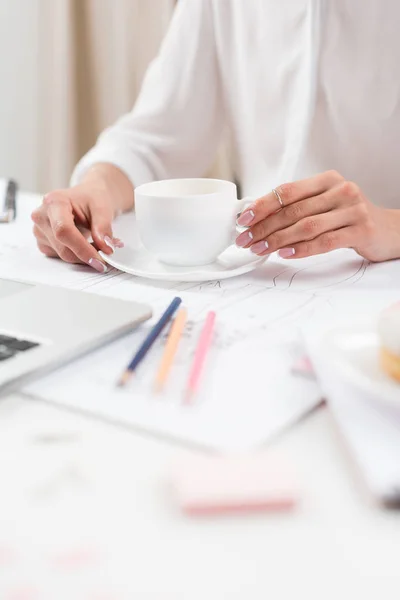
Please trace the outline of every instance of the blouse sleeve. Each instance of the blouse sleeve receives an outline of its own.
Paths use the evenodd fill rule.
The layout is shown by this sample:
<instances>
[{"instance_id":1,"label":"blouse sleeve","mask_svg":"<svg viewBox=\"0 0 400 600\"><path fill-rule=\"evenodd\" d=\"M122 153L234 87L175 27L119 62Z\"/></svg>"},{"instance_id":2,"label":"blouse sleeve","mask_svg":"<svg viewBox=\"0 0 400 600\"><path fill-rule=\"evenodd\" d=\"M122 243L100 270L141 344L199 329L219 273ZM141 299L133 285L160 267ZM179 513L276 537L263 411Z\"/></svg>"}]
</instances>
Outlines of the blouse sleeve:
<instances>
[{"instance_id":1,"label":"blouse sleeve","mask_svg":"<svg viewBox=\"0 0 400 600\"><path fill-rule=\"evenodd\" d=\"M95 163L110 163L120 168L135 186L157 179L202 176L212 164L224 124L221 94L221 79L219 73L211 5L209 0L179 0L172 19L170 27L159 53L148 69L136 104L131 112L119 119L116 123L101 134L96 144L82 159L76 167L72 177L72 185L78 183L87 169Z\"/></svg>"}]
</instances>

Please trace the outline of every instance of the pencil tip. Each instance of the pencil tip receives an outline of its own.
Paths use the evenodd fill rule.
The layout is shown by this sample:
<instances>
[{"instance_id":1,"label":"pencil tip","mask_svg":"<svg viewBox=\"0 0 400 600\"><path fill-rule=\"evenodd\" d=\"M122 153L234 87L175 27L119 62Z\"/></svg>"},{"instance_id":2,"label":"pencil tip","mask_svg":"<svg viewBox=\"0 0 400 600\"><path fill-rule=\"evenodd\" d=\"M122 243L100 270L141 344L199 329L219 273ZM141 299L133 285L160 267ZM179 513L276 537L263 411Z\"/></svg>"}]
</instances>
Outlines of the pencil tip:
<instances>
[{"instance_id":1,"label":"pencil tip","mask_svg":"<svg viewBox=\"0 0 400 600\"><path fill-rule=\"evenodd\" d=\"M131 377L132 373L128 370L123 373L117 383L117 387L124 387Z\"/></svg>"},{"instance_id":2,"label":"pencil tip","mask_svg":"<svg viewBox=\"0 0 400 600\"><path fill-rule=\"evenodd\" d=\"M189 389L185 391L183 398L183 403L184 405L188 405L191 404L192 398L192 390Z\"/></svg>"}]
</instances>

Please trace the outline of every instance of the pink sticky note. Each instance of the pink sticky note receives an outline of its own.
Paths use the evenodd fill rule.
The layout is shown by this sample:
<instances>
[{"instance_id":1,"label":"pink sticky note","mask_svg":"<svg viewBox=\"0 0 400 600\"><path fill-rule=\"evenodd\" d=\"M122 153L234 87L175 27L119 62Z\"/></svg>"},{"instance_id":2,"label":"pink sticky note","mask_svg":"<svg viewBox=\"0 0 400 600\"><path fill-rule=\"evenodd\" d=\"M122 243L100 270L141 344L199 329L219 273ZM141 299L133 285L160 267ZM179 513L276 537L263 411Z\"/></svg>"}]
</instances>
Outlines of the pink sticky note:
<instances>
[{"instance_id":1,"label":"pink sticky note","mask_svg":"<svg viewBox=\"0 0 400 600\"><path fill-rule=\"evenodd\" d=\"M4 600L39 600L40 596L36 588L28 586L24 587L18 587L14 589L10 589Z\"/></svg>"},{"instance_id":2,"label":"pink sticky note","mask_svg":"<svg viewBox=\"0 0 400 600\"><path fill-rule=\"evenodd\" d=\"M295 478L289 467L280 459L266 453L219 457L195 457L186 460L175 467L173 475L174 487L178 501L183 511L189 514L207 514L229 512L238 512L259 510L280 511L292 509L295 505L299 497L298 488Z\"/></svg>"},{"instance_id":3,"label":"pink sticky note","mask_svg":"<svg viewBox=\"0 0 400 600\"><path fill-rule=\"evenodd\" d=\"M94 549L82 547L83 548L78 547L69 549L64 552L55 555L52 560L52 565L56 568L64 570L72 570L90 567L97 563L99 559L99 553Z\"/></svg>"},{"instance_id":4,"label":"pink sticky note","mask_svg":"<svg viewBox=\"0 0 400 600\"><path fill-rule=\"evenodd\" d=\"M4 545L0 545L0 566L10 565L12 563L17 561L19 557L17 552L12 546Z\"/></svg>"}]
</instances>

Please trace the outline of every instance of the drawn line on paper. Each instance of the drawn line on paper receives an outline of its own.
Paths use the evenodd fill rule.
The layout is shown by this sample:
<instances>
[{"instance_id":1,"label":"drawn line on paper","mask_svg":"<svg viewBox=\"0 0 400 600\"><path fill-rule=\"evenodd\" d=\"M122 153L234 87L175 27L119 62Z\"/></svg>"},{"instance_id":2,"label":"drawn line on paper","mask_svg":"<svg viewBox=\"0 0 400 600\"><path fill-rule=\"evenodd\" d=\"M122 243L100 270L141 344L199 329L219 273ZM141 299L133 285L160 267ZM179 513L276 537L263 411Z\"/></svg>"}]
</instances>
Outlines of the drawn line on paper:
<instances>
[{"instance_id":1,"label":"drawn line on paper","mask_svg":"<svg viewBox=\"0 0 400 600\"><path fill-rule=\"evenodd\" d=\"M363 269L360 275L356 280L351 282L350 285L353 285L362 279L366 273L371 264L369 261L365 261L364 259L363 264Z\"/></svg>"},{"instance_id":2,"label":"drawn line on paper","mask_svg":"<svg viewBox=\"0 0 400 600\"><path fill-rule=\"evenodd\" d=\"M275 276L274 275L273 282L273 287L276 288L277 286L277 279L289 269L287 267L282 270L284 271L282 271Z\"/></svg>"},{"instance_id":3,"label":"drawn line on paper","mask_svg":"<svg viewBox=\"0 0 400 600\"><path fill-rule=\"evenodd\" d=\"M365 263L367 263L366 268L369 263L363 259L361 263L357 268L355 272L350 275L346 277L327 284L319 285L314 285L310 286L314 289L319 289L336 286L341 286L352 279L356 278L358 274L362 271L361 277L356 279L353 283L355 283L362 278L366 270L364 267ZM292 288L294 284L296 278L302 273L315 269L316 265L311 265L295 271L290 278L290 279L286 288L280 288L280 291L286 291ZM322 265L328 265L333 262L329 259L318 264L318 268ZM285 273L288 269L287 268L285 272L280 273L274 277L273 281L277 282L276 281L281 275ZM306 292L307 288L302 289L302 291Z\"/></svg>"},{"instance_id":4,"label":"drawn line on paper","mask_svg":"<svg viewBox=\"0 0 400 600\"><path fill-rule=\"evenodd\" d=\"M323 289L334 286L338 286L342 285L351 280L354 279L354 281L351 281L349 285L353 285L362 279L370 263L367 261L363 260L356 272L343 279L336 282L324 285L318 286L317 290ZM360 274L359 278L356 276Z\"/></svg>"}]
</instances>

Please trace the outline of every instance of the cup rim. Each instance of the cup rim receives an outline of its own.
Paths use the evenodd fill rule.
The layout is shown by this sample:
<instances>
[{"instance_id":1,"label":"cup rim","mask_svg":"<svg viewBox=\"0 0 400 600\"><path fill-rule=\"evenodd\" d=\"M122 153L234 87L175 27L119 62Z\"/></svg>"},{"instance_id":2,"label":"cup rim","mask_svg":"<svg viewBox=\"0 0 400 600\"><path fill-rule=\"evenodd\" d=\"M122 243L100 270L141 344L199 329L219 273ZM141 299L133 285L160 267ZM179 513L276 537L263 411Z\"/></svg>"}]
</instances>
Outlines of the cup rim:
<instances>
[{"instance_id":1,"label":"cup rim","mask_svg":"<svg viewBox=\"0 0 400 600\"><path fill-rule=\"evenodd\" d=\"M151 192L146 192L145 188L154 184L172 183L183 182L205 181L221 184L226 184L226 187L233 188L237 193L237 187L235 183L229 180L213 178L208 178L205 177L201 178L174 178L159 180L150 181L139 186L135 188L134 192L147 196L155 197L159 196ZM211 197L220 194L222 190L217 191L202 193L183 194L179 194L180 197L185 198L197 198L201 196L209 196Z\"/></svg>"}]
</instances>

